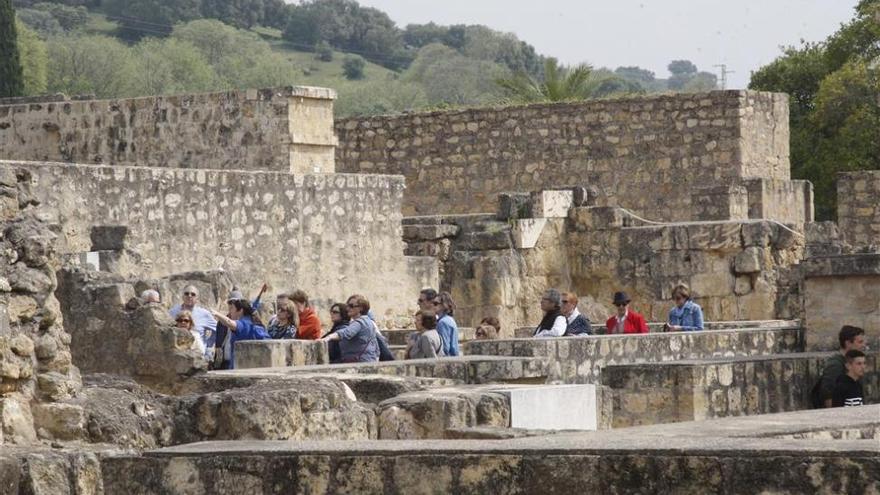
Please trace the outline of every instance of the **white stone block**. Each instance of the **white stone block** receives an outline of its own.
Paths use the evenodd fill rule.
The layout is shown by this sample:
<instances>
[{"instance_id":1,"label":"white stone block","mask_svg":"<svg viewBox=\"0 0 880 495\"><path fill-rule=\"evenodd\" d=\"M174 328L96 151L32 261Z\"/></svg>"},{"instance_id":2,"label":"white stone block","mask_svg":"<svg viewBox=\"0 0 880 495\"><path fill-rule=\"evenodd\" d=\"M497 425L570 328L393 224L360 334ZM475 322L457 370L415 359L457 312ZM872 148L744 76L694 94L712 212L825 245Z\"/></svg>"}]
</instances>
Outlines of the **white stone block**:
<instances>
[{"instance_id":1,"label":"white stone block","mask_svg":"<svg viewBox=\"0 0 880 495\"><path fill-rule=\"evenodd\" d=\"M510 401L511 419L511 427L540 430L584 430L595 431L598 427L598 406L596 385L591 384L551 385L508 387L499 388L497 392L508 395Z\"/></svg>"},{"instance_id":2,"label":"white stone block","mask_svg":"<svg viewBox=\"0 0 880 495\"><path fill-rule=\"evenodd\" d=\"M517 220L512 231L513 235L514 245L517 249L529 249L534 248L547 222L546 218L530 218L528 219L521 219Z\"/></svg>"},{"instance_id":3,"label":"white stone block","mask_svg":"<svg viewBox=\"0 0 880 495\"><path fill-rule=\"evenodd\" d=\"M568 211L573 205L574 198L572 190L551 190L547 191L541 191L533 194L533 216L537 218L564 218L568 216Z\"/></svg>"}]
</instances>

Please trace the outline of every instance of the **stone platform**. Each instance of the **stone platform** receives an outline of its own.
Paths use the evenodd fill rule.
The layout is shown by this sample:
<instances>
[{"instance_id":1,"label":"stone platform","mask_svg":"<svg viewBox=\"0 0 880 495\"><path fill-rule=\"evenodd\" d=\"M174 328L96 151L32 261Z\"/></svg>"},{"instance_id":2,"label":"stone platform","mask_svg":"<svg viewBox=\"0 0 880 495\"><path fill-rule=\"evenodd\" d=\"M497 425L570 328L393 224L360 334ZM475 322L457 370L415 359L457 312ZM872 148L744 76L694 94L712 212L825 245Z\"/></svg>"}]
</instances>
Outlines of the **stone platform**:
<instances>
[{"instance_id":1,"label":"stone platform","mask_svg":"<svg viewBox=\"0 0 880 495\"><path fill-rule=\"evenodd\" d=\"M855 408L797 412L699 422L629 428L605 432L571 433L500 440L456 440L317 442L211 442L186 445L134 455L117 455L102 460L102 473L105 492L133 495L160 493L240 493L263 494L298 493L441 493L474 494L637 493L720 494L755 493L875 493L880 490L880 405Z\"/></svg>"}]
</instances>

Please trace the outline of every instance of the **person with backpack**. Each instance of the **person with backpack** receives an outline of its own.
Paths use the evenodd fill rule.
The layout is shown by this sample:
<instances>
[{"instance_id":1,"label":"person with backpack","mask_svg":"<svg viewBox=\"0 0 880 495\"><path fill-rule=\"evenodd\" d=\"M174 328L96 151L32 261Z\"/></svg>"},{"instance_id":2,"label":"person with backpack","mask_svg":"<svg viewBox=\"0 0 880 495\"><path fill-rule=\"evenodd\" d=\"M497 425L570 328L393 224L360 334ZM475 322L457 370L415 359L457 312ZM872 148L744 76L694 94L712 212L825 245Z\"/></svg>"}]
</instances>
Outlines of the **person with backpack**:
<instances>
[{"instance_id":1,"label":"person with backpack","mask_svg":"<svg viewBox=\"0 0 880 495\"><path fill-rule=\"evenodd\" d=\"M347 310L350 320L349 324L320 339L325 342L338 341L341 355L341 361L346 363L363 362L379 362L379 352L378 337L375 324L366 316L370 309L370 302L363 295L352 295L347 302Z\"/></svg>"},{"instance_id":2,"label":"person with backpack","mask_svg":"<svg viewBox=\"0 0 880 495\"><path fill-rule=\"evenodd\" d=\"M271 339L259 317L255 312L250 302L244 299L230 299L227 304L229 310L226 315L217 311L212 311L212 316L219 322L228 328L222 347L223 361L221 369L235 369L235 359L234 350L236 342L246 340L258 340Z\"/></svg>"}]
</instances>

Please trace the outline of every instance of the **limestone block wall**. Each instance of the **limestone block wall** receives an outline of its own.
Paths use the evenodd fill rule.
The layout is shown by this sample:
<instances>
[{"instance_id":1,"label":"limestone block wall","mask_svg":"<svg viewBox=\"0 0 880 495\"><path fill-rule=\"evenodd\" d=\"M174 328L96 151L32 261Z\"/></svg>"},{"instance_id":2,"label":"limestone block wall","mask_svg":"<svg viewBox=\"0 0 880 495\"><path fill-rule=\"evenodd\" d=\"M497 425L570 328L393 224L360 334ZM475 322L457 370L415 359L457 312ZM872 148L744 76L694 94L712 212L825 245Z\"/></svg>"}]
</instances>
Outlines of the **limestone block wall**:
<instances>
[{"instance_id":1,"label":"limestone block wall","mask_svg":"<svg viewBox=\"0 0 880 495\"><path fill-rule=\"evenodd\" d=\"M613 389L613 426L617 428L639 425L701 420L731 416L764 414L811 409L810 391L821 377L823 366L830 353L794 353L775 356L744 357L728 359L696 360L661 363L609 366L602 369L602 383ZM880 398L880 371L876 355L869 355L867 362L868 373L863 380L866 404L876 403Z\"/></svg>"},{"instance_id":2,"label":"limestone block wall","mask_svg":"<svg viewBox=\"0 0 880 495\"><path fill-rule=\"evenodd\" d=\"M0 168L14 170L28 185L33 196L60 227L63 252L76 253L92 250L91 227L103 225L127 225L126 248L141 257L132 276L159 277L176 273L220 268L229 272L244 290L254 291L266 280L278 291L303 287L322 309L354 293L363 293L373 302L376 315L383 318L413 298L421 286L436 285L436 268L432 261L403 257L400 211L404 181L401 177L339 174L295 176L288 173L194 170L20 162L0 162Z\"/></svg>"},{"instance_id":3,"label":"limestone block wall","mask_svg":"<svg viewBox=\"0 0 880 495\"><path fill-rule=\"evenodd\" d=\"M515 233L508 222L489 215L445 216L439 219L412 217L405 222L442 222L435 225L408 225L408 252L435 255L442 264L442 288L451 292L457 304L456 317L460 325L476 326L484 316L496 316L501 320L503 336L513 336L514 328L535 325L542 318L538 302L544 290L552 287L576 292L580 296L579 309L600 325L615 309L610 305L614 291L625 290L633 300L633 308L651 321L665 321L673 304L671 291L679 282L689 285L697 303L703 307L706 321L790 319L798 317L799 287L794 268L803 256L804 236L775 222L758 220L703 222L636 226L641 223L621 210L608 207L572 207L567 218L547 218L533 248L515 249Z\"/></svg>"},{"instance_id":4,"label":"limestone block wall","mask_svg":"<svg viewBox=\"0 0 880 495\"><path fill-rule=\"evenodd\" d=\"M871 171L846 172L838 175L837 189L838 223L841 233L846 241L855 248L866 248L872 245L876 251L880 245L880 169Z\"/></svg>"},{"instance_id":5,"label":"limestone block wall","mask_svg":"<svg viewBox=\"0 0 880 495\"><path fill-rule=\"evenodd\" d=\"M842 325L848 324L864 328L870 347L876 349L880 344L880 254L857 254L853 255L839 255L817 256L804 261L804 302L805 324L808 329L806 343L809 350L837 350L839 346L837 335Z\"/></svg>"},{"instance_id":6,"label":"limestone block wall","mask_svg":"<svg viewBox=\"0 0 880 495\"><path fill-rule=\"evenodd\" d=\"M335 123L340 145L337 150L337 169L346 172L402 174L408 179L404 208L406 214L493 212L496 194L506 191L531 191L571 185L596 185L599 205L619 205L655 220L691 220L691 194L695 188L722 184L744 178L789 179L788 106L786 95L743 91L719 91L701 94L656 96L562 104L550 104L348 119Z\"/></svg>"},{"instance_id":7,"label":"limestone block wall","mask_svg":"<svg viewBox=\"0 0 880 495\"><path fill-rule=\"evenodd\" d=\"M127 164L154 167L278 171L300 173L333 172L336 139L333 132L332 104L336 94L330 89L302 87L283 88L189 95L109 100L70 100L0 105L0 159L103 164Z\"/></svg>"},{"instance_id":8,"label":"limestone block wall","mask_svg":"<svg viewBox=\"0 0 880 495\"><path fill-rule=\"evenodd\" d=\"M514 339L473 341L467 344L466 352L470 355L533 357L544 359L549 369L549 380L566 383L601 383L603 369L609 365L667 362L688 359L707 359L715 357L758 356L800 352L803 348L803 329L791 326L768 329L743 329L694 332L652 333L641 335L608 335L588 337L567 337L547 339Z\"/></svg>"}]
</instances>

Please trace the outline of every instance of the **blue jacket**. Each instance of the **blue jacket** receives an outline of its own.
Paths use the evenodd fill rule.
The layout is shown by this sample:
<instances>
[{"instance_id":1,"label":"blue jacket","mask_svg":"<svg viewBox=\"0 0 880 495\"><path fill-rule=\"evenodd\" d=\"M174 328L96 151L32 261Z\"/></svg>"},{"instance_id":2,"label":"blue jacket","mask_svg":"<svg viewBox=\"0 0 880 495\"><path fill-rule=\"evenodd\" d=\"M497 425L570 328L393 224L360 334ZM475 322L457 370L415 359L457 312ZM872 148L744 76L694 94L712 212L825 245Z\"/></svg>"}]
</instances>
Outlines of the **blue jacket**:
<instances>
[{"instance_id":1,"label":"blue jacket","mask_svg":"<svg viewBox=\"0 0 880 495\"><path fill-rule=\"evenodd\" d=\"M446 356L459 356L459 334L457 325L453 317L447 314L442 314L438 320L436 331L440 334L442 341L442 347L443 351Z\"/></svg>"},{"instance_id":2,"label":"blue jacket","mask_svg":"<svg viewBox=\"0 0 880 495\"><path fill-rule=\"evenodd\" d=\"M250 340L258 340L271 339L264 326L255 324L250 316L245 316L236 321L236 330L231 335L231 369L235 369L235 343L239 341Z\"/></svg>"},{"instance_id":3,"label":"blue jacket","mask_svg":"<svg viewBox=\"0 0 880 495\"><path fill-rule=\"evenodd\" d=\"M680 308L676 306L669 311L668 322L671 325L681 326L684 331L704 330L703 313L701 307L691 300L689 300Z\"/></svg>"}]
</instances>

